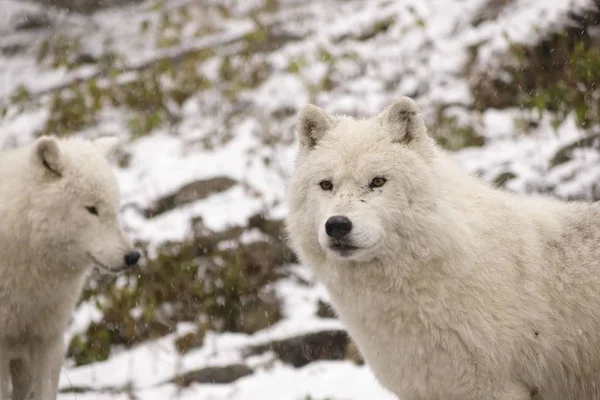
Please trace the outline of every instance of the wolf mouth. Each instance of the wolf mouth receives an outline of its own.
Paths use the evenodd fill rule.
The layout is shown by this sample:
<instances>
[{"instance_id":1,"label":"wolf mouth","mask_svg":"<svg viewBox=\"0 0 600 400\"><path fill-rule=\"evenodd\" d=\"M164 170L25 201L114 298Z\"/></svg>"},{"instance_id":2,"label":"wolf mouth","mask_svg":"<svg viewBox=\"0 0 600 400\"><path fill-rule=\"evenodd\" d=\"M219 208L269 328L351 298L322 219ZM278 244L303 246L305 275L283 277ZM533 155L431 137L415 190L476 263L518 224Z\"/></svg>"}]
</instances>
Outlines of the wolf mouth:
<instances>
[{"instance_id":1,"label":"wolf mouth","mask_svg":"<svg viewBox=\"0 0 600 400\"><path fill-rule=\"evenodd\" d=\"M95 257L88 253L88 255L92 261L96 264L96 266L105 271L114 274L118 273L121 271L125 269L123 268L116 268L118 269L111 268L98 261Z\"/></svg>"},{"instance_id":2,"label":"wolf mouth","mask_svg":"<svg viewBox=\"0 0 600 400\"><path fill-rule=\"evenodd\" d=\"M338 242L333 244L330 247L331 249L339 252L344 253L350 252L358 249L358 247L345 243Z\"/></svg>"}]
</instances>

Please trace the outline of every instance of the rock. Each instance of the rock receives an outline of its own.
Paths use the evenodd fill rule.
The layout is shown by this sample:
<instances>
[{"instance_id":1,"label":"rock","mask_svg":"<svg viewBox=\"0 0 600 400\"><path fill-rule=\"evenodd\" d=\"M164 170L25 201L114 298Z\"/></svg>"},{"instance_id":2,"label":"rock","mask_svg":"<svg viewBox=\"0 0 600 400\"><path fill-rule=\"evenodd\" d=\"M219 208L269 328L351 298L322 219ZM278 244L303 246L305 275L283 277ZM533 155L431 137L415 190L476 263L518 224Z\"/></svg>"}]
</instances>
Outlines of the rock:
<instances>
[{"instance_id":1,"label":"rock","mask_svg":"<svg viewBox=\"0 0 600 400\"><path fill-rule=\"evenodd\" d=\"M349 341L347 333L342 330L330 330L319 332L306 334L282 340L270 342L266 344L254 346L250 347L247 351L247 355L254 355L261 354L268 351L272 351L276 353L281 361L292 365L295 367L301 367L311 362L319 360L342 360L346 358L346 351Z\"/></svg>"},{"instance_id":2,"label":"rock","mask_svg":"<svg viewBox=\"0 0 600 400\"><path fill-rule=\"evenodd\" d=\"M346 348L345 359L349 360L353 362L358 365L362 365L364 364L364 360L356 344L351 340L350 340Z\"/></svg>"},{"instance_id":3,"label":"rock","mask_svg":"<svg viewBox=\"0 0 600 400\"><path fill-rule=\"evenodd\" d=\"M242 250L245 271L244 272L248 280L248 285L253 286L262 286L276 278L275 268L281 265L286 261L282 257L280 245L264 241L257 241L243 245Z\"/></svg>"},{"instance_id":4,"label":"rock","mask_svg":"<svg viewBox=\"0 0 600 400\"><path fill-rule=\"evenodd\" d=\"M75 62L77 65L90 64L94 64L98 62L98 60L96 57L89 53L81 53L77 55Z\"/></svg>"},{"instance_id":5,"label":"rock","mask_svg":"<svg viewBox=\"0 0 600 400\"><path fill-rule=\"evenodd\" d=\"M141 2L143 0L32 0L45 6L49 6L65 10L69 12L73 12L89 14L99 10L117 6L122 6Z\"/></svg>"},{"instance_id":6,"label":"rock","mask_svg":"<svg viewBox=\"0 0 600 400\"><path fill-rule=\"evenodd\" d=\"M517 177L517 175L510 171L508 171L498 175L494 180L494 185L499 188L503 188L509 180L513 179Z\"/></svg>"},{"instance_id":7,"label":"rock","mask_svg":"<svg viewBox=\"0 0 600 400\"><path fill-rule=\"evenodd\" d=\"M88 386L70 386L59 389L59 393L66 394L75 394L96 393L111 394L115 395L123 393L125 389L110 386L106 386L101 388L92 387ZM74 399L77 396L73 396Z\"/></svg>"},{"instance_id":8,"label":"rock","mask_svg":"<svg viewBox=\"0 0 600 400\"><path fill-rule=\"evenodd\" d=\"M4 56L10 57L24 52L26 48L27 47L23 44L17 43L12 43L14 44L9 44L2 46L0 46L0 54Z\"/></svg>"},{"instance_id":9,"label":"rock","mask_svg":"<svg viewBox=\"0 0 600 400\"><path fill-rule=\"evenodd\" d=\"M478 26L485 21L494 20L498 17L507 6L511 4L515 0L488 0L480 9L475 15L472 21L472 26Z\"/></svg>"},{"instance_id":10,"label":"rock","mask_svg":"<svg viewBox=\"0 0 600 400\"><path fill-rule=\"evenodd\" d=\"M176 377L170 381L181 387L186 387L193 383L214 384L227 384L248 375L252 374L254 370L243 364L234 364L229 366L217 367L208 367L190 371Z\"/></svg>"},{"instance_id":11,"label":"rock","mask_svg":"<svg viewBox=\"0 0 600 400\"><path fill-rule=\"evenodd\" d=\"M204 331L197 330L199 331L191 332L176 339L175 344L176 349L179 354L184 354L195 348L202 347L204 340Z\"/></svg>"},{"instance_id":12,"label":"rock","mask_svg":"<svg viewBox=\"0 0 600 400\"><path fill-rule=\"evenodd\" d=\"M550 162L550 167L552 168L563 163L570 161L572 158L572 154L573 150L583 147L593 148L600 151L600 133L596 133L575 141L563 147L558 151L556 153Z\"/></svg>"},{"instance_id":13,"label":"rock","mask_svg":"<svg viewBox=\"0 0 600 400\"><path fill-rule=\"evenodd\" d=\"M226 177L216 177L205 180L199 180L186 184L175 192L167 195L156 200L148 209L144 210L144 216L147 218L152 218L186 204L188 204L207 197L215 193L226 191L237 184L236 180Z\"/></svg>"},{"instance_id":14,"label":"rock","mask_svg":"<svg viewBox=\"0 0 600 400\"><path fill-rule=\"evenodd\" d=\"M274 241L278 243L277 250L278 264L286 263L297 263L298 261L296 254L288 247L285 241L287 234L285 231L283 220L271 220L266 218L260 214L256 214L248 219L247 227L251 229L254 228L258 229L265 234L271 237Z\"/></svg>"},{"instance_id":15,"label":"rock","mask_svg":"<svg viewBox=\"0 0 600 400\"><path fill-rule=\"evenodd\" d=\"M248 219L248 228L257 228L262 232L276 239L280 239L284 234L283 220L270 220L266 218L261 214L257 214L252 216Z\"/></svg>"},{"instance_id":16,"label":"rock","mask_svg":"<svg viewBox=\"0 0 600 400\"><path fill-rule=\"evenodd\" d=\"M336 319L337 317L334 310L330 304L323 301L319 299L318 304L317 315L321 318L332 318Z\"/></svg>"},{"instance_id":17,"label":"rock","mask_svg":"<svg viewBox=\"0 0 600 400\"><path fill-rule=\"evenodd\" d=\"M239 318L237 331L250 334L269 327L281 319L280 305L278 299L263 300L262 298L257 298L251 303L245 304L242 308Z\"/></svg>"},{"instance_id":18,"label":"rock","mask_svg":"<svg viewBox=\"0 0 600 400\"><path fill-rule=\"evenodd\" d=\"M13 26L16 31L30 30L39 29L43 29L52 27L53 23L48 14L42 12L34 13L29 12L25 12L15 16L13 23Z\"/></svg>"}]
</instances>

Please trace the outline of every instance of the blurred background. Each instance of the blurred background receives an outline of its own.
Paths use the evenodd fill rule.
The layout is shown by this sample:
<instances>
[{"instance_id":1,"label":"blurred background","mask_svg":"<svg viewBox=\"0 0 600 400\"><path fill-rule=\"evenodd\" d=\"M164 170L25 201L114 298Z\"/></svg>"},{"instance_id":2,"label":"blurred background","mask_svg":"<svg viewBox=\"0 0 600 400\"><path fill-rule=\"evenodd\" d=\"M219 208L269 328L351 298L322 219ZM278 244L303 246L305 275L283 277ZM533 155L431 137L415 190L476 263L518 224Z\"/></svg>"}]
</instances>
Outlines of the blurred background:
<instances>
[{"instance_id":1,"label":"blurred background","mask_svg":"<svg viewBox=\"0 0 600 400\"><path fill-rule=\"evenodd\" d=\"M599 200L600 194L600 1L588 0L195 0L0 0L0 148L6 149L29 143L40 135L119 136L125 142L114 163L122 193L122 222L146 255L142 267L118 277L92 274L65 337L68 351L61 377L59 400L183 399L206 400L393 400L393 396L379 386L328 304L328 295L307 266L300 265L287 246L281 222L286 212L285 193L296 150L295 125L298 111L310 101L329 112L365 116L376 114L401 94L413 97L422 109L431 133L466 169L499 187L521 193L541 193L565 199Z\"/></svg>"}]
</instances>

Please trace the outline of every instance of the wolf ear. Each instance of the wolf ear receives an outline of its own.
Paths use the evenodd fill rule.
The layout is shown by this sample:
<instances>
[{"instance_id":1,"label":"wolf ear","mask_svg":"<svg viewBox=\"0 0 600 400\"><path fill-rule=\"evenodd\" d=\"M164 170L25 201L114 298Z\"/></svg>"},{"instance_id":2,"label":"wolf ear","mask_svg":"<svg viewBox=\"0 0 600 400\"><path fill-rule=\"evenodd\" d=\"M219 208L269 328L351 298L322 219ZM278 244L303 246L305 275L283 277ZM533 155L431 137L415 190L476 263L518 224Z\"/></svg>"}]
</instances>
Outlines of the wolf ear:
<instances>
[{"instance_id":1,"label":"wolf ear","mask_svg":"<svg viewBox=\"0 0 600 400\"><path fill-rule=\"evenodd\" d=\"M420 114L420 110L415 102L411 99L407 97L400 97L391 104L384 112L383 119L387 124L393 137L392 139L394 143L408 144L416 140L420 140L427 136L427 130L423 119Z\"/></svg>"},{"instance_id":2,"label":"wolf ear","mask_svg":"<svg viewBox=\"0 0 600 400\"><path fill-rule=\"evenodd\" d=\"M36 140L33 146L33 159L35 164L58 176L62 176L64 169L64 161L56 138L49 136L43 136Z\"/></svg>"},{"instance_id":3,"label":"wolf ear","mask_svg":"<svg viewBox=\"0 0 600 400\"><path fill-rule=\"evenodd\" d=\"M314 148L320 139L324 136L325 132L333 127L333 120L328 116L324 110L312 104L308 104L300 113L299 130L299 139L302 144L309 149Z\"/></svg>"},{"instance_id":4,"label":"wolf ear","mask_svg":"<svg viewBox=\"0 0 600 400\"><path fill-rule=\"evenodd\" d=\"M93 144L96 148L103 156L107 158L114 154L114 153L120 145L120 141L117 137L113 136L107 136L101 137L96 139L92 141Z\"/></svg>"}]
</instances>

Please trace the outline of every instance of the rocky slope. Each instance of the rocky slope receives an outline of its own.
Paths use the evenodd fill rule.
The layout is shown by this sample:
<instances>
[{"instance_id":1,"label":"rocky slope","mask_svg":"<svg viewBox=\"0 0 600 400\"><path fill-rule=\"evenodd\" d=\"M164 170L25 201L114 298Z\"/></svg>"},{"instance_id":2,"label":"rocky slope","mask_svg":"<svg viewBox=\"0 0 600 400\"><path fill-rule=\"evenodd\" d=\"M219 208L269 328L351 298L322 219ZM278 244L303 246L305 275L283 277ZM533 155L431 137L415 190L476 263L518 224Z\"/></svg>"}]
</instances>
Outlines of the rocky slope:
<instances>
[{"instance_id":1,"label":"rocky slope","mask_svg":"<svg viewBox=\"0 0 600 400\"><path fill-rule=\"evenodd\" d=\"M400 94L415 98L423 110L432 134L470 171L506 189L524 193L539 192L570 199L598 199L600 95L596 82L600 79L600 3L589 0L441 0L431 1L289 0L129 1L116 8L112 2L57 1L52 9L43 1L0 0L0 147L7 148L25 143L42 134L93 136L115 134L126 143L115 164L123 196L122 219L129 233L146 249L146 261L138 271L116 278L93 274L65 338L69 351L61 377L61 399L288 399L292 400L393 399L379 387L327 304L327 295L307 266L299 265L282 238L281 220L285 214L285 188L295 153L294 127L298 110L309 101L329 111L362 115L374 114Z\"/></svg>"}]
</instances>

